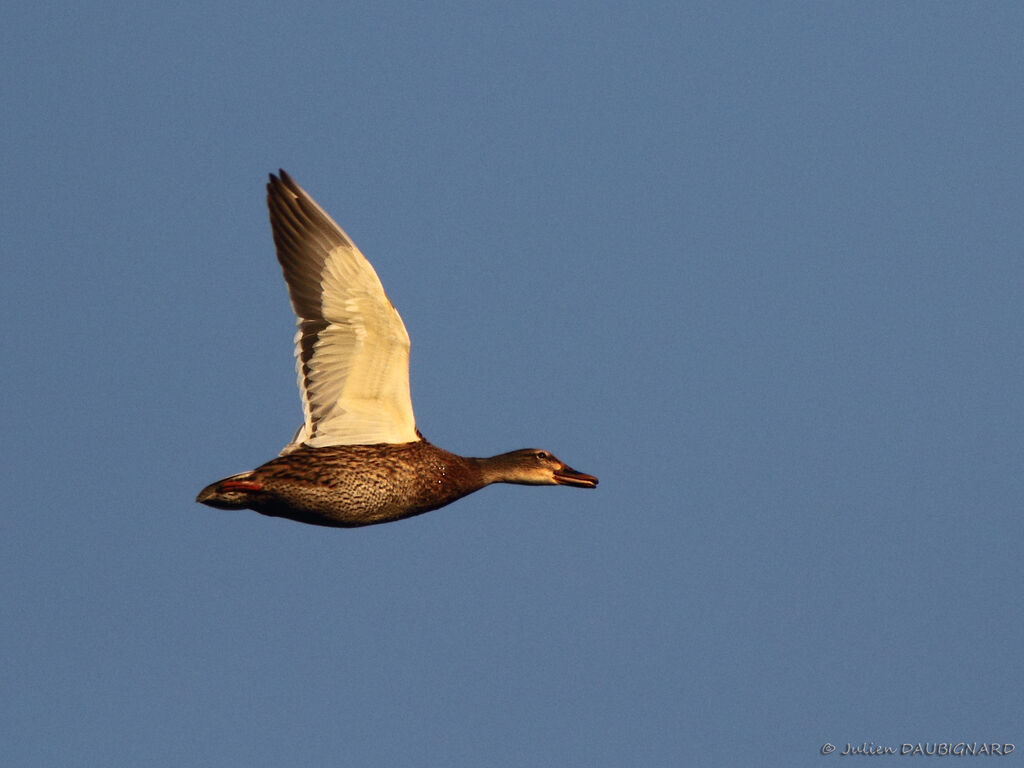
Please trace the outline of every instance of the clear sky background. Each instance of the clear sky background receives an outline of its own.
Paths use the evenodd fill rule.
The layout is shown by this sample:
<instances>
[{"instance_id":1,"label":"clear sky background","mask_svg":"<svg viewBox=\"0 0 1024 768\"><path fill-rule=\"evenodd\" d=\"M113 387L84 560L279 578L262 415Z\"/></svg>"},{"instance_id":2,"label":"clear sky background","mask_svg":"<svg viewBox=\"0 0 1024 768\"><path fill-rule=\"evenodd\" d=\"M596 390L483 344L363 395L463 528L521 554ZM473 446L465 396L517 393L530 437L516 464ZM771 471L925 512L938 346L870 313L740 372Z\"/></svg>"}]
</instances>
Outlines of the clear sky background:
<instances>
[{"instance_id":1,"label":"clear sky background","mask_svg":"<svg viewBox=\"0 0 1024 768\"><path fill-rule=\"evenodd\" d=\"M1024 756L1022 519L1024 442L1024 7L1017 3L518 2L74 3L61 0L8 7L0 30L2 191L2 529L0 533L0 764L12 766L535 766L830 765L823 743L1009 742ZM495 486L421 518L359 530L331 530L194 504L203 485L273 458L301 420L290 348L294 325L266 221L265 174L285 167L346 229L374 265L413 338L411 381L418 426L433 443L470 456L541 446L602 481L596 490Z\"/></svg>"}]
</instances>

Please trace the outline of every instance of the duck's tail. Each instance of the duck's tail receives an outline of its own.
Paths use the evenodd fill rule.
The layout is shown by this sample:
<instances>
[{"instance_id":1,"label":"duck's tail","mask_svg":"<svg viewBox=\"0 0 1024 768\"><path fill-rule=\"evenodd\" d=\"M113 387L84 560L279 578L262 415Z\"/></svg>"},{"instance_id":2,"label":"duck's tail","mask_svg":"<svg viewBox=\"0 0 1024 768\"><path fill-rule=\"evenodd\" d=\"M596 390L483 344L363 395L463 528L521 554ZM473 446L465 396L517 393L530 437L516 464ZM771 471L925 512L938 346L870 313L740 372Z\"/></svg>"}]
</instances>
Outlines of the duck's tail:
<instances>
[{"instance_id":1,"label":"duck's tail","mask_svg":"<svg viewBox=\"0 0 1024 768\"><path fill-rule=\"evenodd\" d=\"M196 498L197 502L213 507L223 509L243 509L250 506L251 494L262 490L262 485L257 481L253 480L253 472L249 471L234 475L216 482L203 489Z\"/></svg>"}]
</instances>

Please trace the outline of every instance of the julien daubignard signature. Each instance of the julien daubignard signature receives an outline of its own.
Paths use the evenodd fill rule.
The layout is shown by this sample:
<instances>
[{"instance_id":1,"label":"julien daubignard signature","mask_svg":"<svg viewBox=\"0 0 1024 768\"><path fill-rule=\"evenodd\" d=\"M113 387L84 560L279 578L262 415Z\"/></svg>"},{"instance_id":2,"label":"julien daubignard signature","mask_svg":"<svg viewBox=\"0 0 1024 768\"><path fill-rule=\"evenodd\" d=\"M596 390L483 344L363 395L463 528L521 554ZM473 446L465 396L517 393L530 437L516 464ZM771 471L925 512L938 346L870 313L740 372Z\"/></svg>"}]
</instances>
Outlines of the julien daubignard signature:
<instances>
[{"instance_id":1,"label":"julien daubignard signature","mask_svg":"<svg viewBox=\"0 0 1024 768\"><path fill-rule=\"evenodd\" d=\"M897 746L885 745L865 742L860 745L846 744L844 749L837 753L841 756L909 755L913 756L920 755L935 756L952 755L956 756L991 755L1005 756L1011 754L1015 749L1015 745L1011 743L959 742L933 742L903 743ZM835 753L836 747L827 741L820 750L823 755Z\"/></svg>"}]
</instances>

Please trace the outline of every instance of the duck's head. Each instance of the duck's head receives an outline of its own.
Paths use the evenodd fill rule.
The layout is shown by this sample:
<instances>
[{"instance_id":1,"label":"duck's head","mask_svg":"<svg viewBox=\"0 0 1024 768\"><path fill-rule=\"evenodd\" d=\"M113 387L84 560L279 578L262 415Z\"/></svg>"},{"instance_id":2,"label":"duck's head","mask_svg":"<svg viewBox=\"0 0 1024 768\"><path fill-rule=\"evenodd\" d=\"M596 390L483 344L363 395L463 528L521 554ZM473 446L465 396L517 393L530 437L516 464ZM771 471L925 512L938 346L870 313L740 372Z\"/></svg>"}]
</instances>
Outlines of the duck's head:
<instances>
[{"instance_id":1,"label":"duck's head","mask_svg":"<svg viewBox=\"0 0 1024 768\"><path fill-rule=\"evenodd\" d=\"M522 449L516 451L480 460L487 482L500 482L533 485L562 485L585 488L595 488L599 480L594 476L576 471L549 452L538 449Z\"/></svg>"}]
</instances>

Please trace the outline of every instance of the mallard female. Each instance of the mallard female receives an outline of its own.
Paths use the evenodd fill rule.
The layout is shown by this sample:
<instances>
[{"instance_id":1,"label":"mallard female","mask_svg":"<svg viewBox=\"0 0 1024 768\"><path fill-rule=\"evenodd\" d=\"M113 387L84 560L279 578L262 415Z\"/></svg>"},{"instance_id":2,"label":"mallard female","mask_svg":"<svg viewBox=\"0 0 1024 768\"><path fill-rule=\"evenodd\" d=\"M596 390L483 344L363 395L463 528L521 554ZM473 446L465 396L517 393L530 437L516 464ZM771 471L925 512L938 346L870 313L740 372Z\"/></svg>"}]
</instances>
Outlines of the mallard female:
<instances>
[{"instance_id":1,"label":"mallard female","mask_svg":"<svg viewBox=\"0 0 1024 768\"><path fill-rule=\"evenodd\" d=\"M272 233L299 328L295 338L295 357L305 422L279 456L255 469L220 480L202 489L196 501L222 509L248 508L267 515L323 526L353 527L393 521L436 509L496 482L595 488L598 478L574 470L545 450L525 449L488 458L461 457L426 442L415 426L409 386L409 337L400 316L387 297L373 268L344 232L285 171L278 176L271 174L267 189Z\"/></svg>"}]
</instances>

